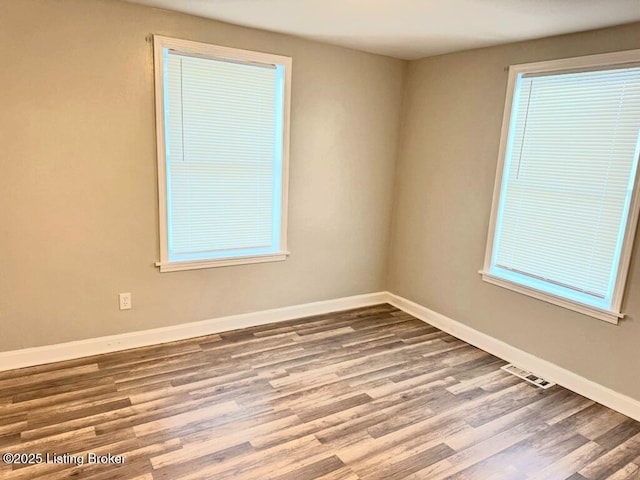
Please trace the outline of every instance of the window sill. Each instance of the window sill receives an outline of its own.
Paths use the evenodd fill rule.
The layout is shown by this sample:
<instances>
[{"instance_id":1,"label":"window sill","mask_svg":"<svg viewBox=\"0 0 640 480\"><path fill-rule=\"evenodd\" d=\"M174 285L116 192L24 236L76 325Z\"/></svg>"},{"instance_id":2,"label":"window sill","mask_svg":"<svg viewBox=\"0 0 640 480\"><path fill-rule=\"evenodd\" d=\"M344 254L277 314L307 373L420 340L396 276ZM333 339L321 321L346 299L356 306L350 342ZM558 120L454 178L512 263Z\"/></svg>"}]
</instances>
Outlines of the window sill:
<instances>
[{"instance_id":1,"label":"window sill","mask_svg":"<svg viewBox=\"0 0 640 480\"><path fill-rule=\"evenodd\" d=\"M282 252L282 253L263 255L259 255L247 257L236 257L211 260L185 261L177 262L156 262L156 266L160 268L160 272L169 272L200 269L259 263L285 261L290 252Z\"/></svg>"},{"instance_id":2,"label":"window sill","mask_svg":"<svg viewBox=\"0 0 640 480\"><path fill-rule=\"evenodd\" d=\"M596 318L617 325L620 318L624 316L622 313L601 309L577 302L535 289L501 278L482 270L478 272L482 275L483 281L541 300Z\"/></svg>"}]
</instances>

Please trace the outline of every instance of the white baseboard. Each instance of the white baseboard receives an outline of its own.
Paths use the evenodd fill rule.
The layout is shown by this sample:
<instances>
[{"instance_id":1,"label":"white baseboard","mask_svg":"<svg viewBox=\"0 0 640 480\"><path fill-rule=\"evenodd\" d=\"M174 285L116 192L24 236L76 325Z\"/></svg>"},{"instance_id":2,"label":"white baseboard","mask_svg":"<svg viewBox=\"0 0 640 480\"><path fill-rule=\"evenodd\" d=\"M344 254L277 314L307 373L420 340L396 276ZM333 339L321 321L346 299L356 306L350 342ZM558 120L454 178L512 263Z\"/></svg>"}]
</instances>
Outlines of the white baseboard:
<instances>
[{"instance_id":1,"label":"white baseboard","mask_svg":"<svg viewBox=\"0 0 640 480\"><path fill-rule=\"evenodd\" d=\"M411 315L468 343L488 352L517 366L530 371L594 401L615 410L636 420L640 421L640 401L637 400L594 382L564 368L526 352L416 303L394 294L387 292L387 302Z\"/></svg>"},{"instance_id":2,"label":"white baseboard","mask_svg":"<svg viewBox=\"0 0 640 480\"><path fill-rule=\"evenodd\" d=\"M535 356L409 300L389 292L372 293L229 316L160 328L11 351L0 352L0 371L50 363L180 340L242 328L261 325L384 303L389 303L411 315L432 325L466 342L520 367L531 371L590 399L640 421L640 401L617 392L552 363Z\"/></svg>"},{"instance_id":3,"label":"white baseboard","mask_svg":"<svg viewBox=\"0 0 640 480\"><path fill-rule=\"evenodd\" d=\"M159 328L57 344L0 352L0 371L50 363L117 351L175 341L227 331L289 320L378 304L387 302L388 298L387 292L372 293L340 298L223 317Z\"/></svg>"}]
</instances>

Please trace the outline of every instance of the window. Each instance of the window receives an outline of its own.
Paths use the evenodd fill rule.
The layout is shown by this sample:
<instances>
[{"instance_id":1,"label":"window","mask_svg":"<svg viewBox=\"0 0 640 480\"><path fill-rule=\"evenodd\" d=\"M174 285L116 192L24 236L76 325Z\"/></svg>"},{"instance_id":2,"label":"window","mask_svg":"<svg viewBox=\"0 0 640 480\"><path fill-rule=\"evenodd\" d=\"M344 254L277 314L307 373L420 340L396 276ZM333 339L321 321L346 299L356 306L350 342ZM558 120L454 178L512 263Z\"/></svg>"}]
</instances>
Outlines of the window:
<instances>
[{"instance_id":1,"label":"window","mask_svg":"<svg viewBox=\"0 0 640 480\"><path fill-rule=\"evenodd\" d=\"M154 37L161 261L157 264L161 271L170 271L282 260L286 259L286 232L289 118L291 58L157 36Z\"/></svg>"},{"instance_id":2,"label":"window","mask_svg":"<svg viewBox=\"0 0 640 480\"><path fill-rule=\"evenodd\" d=\"M638 160L640 152L640 50L513 66L510 70L498 168L483 276L486 281L614 323L623 316L620 310L639 209L638 190L636 184Z\"/></svg>"}]
</instances>

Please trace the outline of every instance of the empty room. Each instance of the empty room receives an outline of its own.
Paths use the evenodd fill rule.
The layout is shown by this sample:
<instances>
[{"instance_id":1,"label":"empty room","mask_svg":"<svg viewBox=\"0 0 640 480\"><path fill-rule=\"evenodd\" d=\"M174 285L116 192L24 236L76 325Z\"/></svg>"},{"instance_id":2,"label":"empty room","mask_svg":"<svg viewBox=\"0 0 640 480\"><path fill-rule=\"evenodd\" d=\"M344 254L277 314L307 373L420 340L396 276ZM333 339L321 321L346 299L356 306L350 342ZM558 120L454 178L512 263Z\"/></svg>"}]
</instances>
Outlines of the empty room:
<instances>
[{"instance_id":1,"label":"empty room","mask_svg":"<svg viewBox=\"0 0 640 480\"><path fill-rule=\"evenodd\" d=\"M640 5L638 0L0 0L0 41L4 66L0 75L0 203L0 479L245 480L640 480L640 239L636 238L640 204Z\"/></svg>"}]
</instances>

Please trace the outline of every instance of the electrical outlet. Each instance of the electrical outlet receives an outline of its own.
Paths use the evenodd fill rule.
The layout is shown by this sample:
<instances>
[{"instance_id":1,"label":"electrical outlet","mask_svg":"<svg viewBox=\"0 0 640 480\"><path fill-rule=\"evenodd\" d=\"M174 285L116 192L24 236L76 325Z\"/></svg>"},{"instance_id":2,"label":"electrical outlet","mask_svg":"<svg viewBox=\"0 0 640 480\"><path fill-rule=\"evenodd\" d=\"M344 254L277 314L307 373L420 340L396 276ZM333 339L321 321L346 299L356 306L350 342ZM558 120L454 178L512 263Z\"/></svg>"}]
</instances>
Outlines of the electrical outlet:
<instances>
[{"instance_id":1,"label":"electrical outlet","mask_svg":"<svg viewBox=\"0 0 640 480\"><path fill-rule=\"evenodd\" d=\"M131 297L131 293L127 292L128 293L120 293L119 296L119 302L120 310L132 309Z\"/></svg>"}]
</instances>

